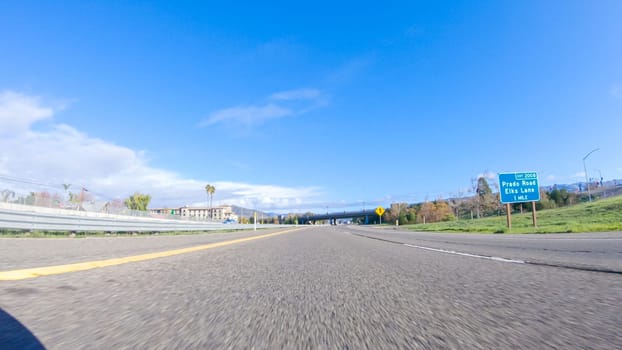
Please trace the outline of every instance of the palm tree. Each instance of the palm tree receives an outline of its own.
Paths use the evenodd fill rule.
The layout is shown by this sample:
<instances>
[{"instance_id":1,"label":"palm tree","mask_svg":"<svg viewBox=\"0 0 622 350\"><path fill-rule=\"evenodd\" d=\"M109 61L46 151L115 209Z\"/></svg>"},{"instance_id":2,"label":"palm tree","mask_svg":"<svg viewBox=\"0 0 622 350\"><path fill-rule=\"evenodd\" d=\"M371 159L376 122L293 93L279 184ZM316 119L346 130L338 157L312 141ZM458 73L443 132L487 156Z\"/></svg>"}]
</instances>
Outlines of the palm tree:
<instances>
[{"instance_id":1,"label":"palm tree","mask_svg":"<svg viewBox=\"0 0 622 350\"><path fill-rule=\"evenodd\" d=\"M213 218L212 205L212 199L216 189L215 188L213 185L207 184L205 187L206 192L209 197L210 216L210 218Z\"/></svg>"}]
</instances>

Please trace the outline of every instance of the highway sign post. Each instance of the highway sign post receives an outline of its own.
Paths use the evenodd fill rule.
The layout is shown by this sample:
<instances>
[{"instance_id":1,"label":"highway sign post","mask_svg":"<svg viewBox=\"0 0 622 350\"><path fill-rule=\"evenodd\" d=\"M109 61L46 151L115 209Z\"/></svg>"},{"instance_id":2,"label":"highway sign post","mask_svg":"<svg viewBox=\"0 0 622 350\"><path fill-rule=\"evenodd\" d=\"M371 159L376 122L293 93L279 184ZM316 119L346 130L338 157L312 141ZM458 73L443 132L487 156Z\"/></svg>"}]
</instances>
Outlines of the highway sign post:
<instances>
[{"instance_id":1,"label":"highway sign post","mask_svg":"<svg viewBox=\"0 0 622 350\"><path fill-rule=\"evenodd\" d=\"M382 221L382 216L385 212L385 209L383 207L379 206L375 209L376 214L379 216L380 220L380 225Z\"/></svg>"},{"instance_id":2,"label":"highway sign post","mask_svg":"<svg viewBox=\"0 0 622 350\"><path fill-rule=\"evenodd\" d=\"M534 227L537 227L536 210L535 202L540 200L540 194L537 173L535 172L518 172L514 173L498 173L499 180L500 198L501 203L506 204L507 218L507 222L508 228L511 228L511 208L510 204L515 203L532 202L532 208L533 214L532 218Z\"/></svg>"}]
</instances>

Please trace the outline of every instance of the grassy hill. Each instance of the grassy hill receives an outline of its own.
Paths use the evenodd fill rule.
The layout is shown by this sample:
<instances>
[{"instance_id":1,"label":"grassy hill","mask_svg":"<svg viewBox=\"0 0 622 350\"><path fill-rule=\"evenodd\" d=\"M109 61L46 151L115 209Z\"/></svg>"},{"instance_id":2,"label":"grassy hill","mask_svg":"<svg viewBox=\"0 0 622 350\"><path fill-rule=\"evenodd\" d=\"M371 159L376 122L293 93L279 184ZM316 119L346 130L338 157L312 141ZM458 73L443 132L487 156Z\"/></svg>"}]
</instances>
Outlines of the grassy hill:
<instances>
[{"instance_id":1,"label":"grassy hill","mask_svg":"<svg viewBox=\"0 0 622 350\"><path fill-rule=\"evenodd\" d=\"M409 225L402 226L414 231L458 232L505 233L544 233L622 231L622 195L610 198L603 199L589 203L584 203L569 207L545 210L537 212L537 221L538 227L532 227L532 213L512 214L512 229L508 230L505 216L491 217L473 220L458 220L449 222Z\"/></svg>"}]
</instances>

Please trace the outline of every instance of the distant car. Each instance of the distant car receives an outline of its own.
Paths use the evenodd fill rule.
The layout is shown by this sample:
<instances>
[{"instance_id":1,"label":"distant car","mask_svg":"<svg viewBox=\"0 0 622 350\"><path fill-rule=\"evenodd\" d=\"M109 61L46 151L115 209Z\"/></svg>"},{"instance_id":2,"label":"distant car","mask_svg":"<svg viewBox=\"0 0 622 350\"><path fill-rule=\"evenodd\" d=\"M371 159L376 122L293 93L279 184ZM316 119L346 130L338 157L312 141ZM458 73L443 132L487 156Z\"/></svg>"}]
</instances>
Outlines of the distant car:
<instances>
[{"instance_id":1,"label":"distant car","mask_svg":"<svg viewBox=\"0 0 622 350\"><path fill-rule=\"evenodd\" d=\"M223 224L236 224L237 222L236 220L230 219L225 219L227 220L223 221Z\"/></svg>"}]
</instances>

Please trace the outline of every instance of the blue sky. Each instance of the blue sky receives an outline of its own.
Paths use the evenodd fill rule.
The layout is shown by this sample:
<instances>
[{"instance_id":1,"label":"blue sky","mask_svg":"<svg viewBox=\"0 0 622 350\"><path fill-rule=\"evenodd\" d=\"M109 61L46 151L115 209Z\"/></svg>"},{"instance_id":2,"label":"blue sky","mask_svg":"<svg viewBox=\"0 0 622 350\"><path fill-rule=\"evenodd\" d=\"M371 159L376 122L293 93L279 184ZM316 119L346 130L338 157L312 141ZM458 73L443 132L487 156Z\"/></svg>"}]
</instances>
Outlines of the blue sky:
<instances>
[{"instance_id":1,"label":"blue sky","mask_svg":"<svg viewBox=\"0 0 622 350\"><path fill-rule=\"evenodd\" d=\"M247 2L3 1L0 6L0 175L52 184L80 184L108 197L123 197L135 191L152 193L154 206L175 206L205 202L204 183L216 184L215 201L280 211L383 204L398 200L412 202L466 194L474 176L513 171L538 171L541 184L580 182L584 177L582 159L591 149L601 148L587 159L588 175L622 180L622 1L499 1L309 2Z\"/></svg>"}]
</instances>

